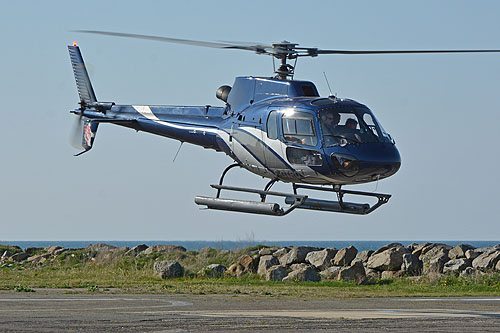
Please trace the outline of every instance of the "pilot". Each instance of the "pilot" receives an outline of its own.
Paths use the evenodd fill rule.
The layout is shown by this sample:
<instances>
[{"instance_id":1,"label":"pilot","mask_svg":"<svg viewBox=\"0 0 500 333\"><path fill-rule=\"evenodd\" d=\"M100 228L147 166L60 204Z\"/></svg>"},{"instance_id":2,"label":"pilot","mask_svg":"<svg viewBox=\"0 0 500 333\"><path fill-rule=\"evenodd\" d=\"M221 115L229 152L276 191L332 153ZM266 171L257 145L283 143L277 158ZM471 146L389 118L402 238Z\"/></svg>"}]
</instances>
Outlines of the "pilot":
<instances>
[{"instance_id":1,"label":"pilot","mask_svg":"<svg viewBox=\"0 0 500 333\"><path fill-rule=\"evenodd\" d=\"M333 134L333 132L335 128L339 123L340 119L340 115L337 113L333 111L327 111L326 115L323 122L322 127L326 135L331 134Z\"/></svg>"},{"instance_id":2,"label":"pilot","mask_svg":"<svg viewBox=\"0 0 500 333\"><path fill-rule=\"evenodd\" d=\"M352 118L348 118L346 121L345 126L350 129L356 129L357 125L357 121L356 120Z\"/></svg>"}]
</instances>

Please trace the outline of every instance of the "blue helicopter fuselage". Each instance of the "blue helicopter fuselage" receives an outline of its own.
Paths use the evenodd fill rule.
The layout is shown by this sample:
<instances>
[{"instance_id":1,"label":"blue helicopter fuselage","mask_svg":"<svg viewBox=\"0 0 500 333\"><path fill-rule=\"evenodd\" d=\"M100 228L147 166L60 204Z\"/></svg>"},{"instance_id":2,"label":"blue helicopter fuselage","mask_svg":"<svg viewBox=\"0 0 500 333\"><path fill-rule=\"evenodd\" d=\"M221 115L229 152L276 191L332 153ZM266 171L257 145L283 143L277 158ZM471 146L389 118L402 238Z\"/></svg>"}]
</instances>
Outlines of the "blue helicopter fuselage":
<instances>
[{"instance_id":1,"label":"blue helicopter fuselage","mask_svg":"<svg viewBox=\"0 0 500 333\"><path fill-rule=\"evenodd\" d=\"M105 111L88 109L82 114L94 122L107 122L167 137L224 152L246 169L261 176L286 182L329 185L360 184L388 177L397 172L401 163L400 155L391 137L385 132L369 109L365 106L352 100L336 98L320 98L313 82L254 77L238 77L228 95L225 107L193 106L115 105ZM333 117L336 124L328 126L326 122Z\"/></svg>"}]
</instances>

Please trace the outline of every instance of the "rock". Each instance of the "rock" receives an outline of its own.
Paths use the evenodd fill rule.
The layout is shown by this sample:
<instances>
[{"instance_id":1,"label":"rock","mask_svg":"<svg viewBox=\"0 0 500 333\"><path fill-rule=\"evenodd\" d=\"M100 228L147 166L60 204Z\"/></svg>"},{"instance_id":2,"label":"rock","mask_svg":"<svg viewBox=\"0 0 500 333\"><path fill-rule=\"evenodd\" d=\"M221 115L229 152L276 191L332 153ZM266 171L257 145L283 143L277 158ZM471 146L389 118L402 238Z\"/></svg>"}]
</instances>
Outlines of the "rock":
<instances>
[{"instance_id":1,"label":"rock","mask_svg":"<svg viewBox=\"0 0 500 333\"><path fill-rule=\"evenodd\" d=\"M467 244L459 244L450 250L448 254L449 258L452 260L454 259L465 258L465 254L467 250L472 250L476 248L472 246Z\"/></svg>"},{"instance_id":2,"label":"rock","mask_svg":"<svg viewBox=\"0 0 500 333\"><path fill-rule=\"evenodd\" d=\"M478 271L475 269L471 267L466 267L460 274L461 277L470 277L478 274Z\"/></svg>"},{"instance_id":3,"label":"rock","mask_svg":"<svg viewBox=\"0 0 500 333\"><path fill-rule=\"evenodd\" d=\"M365 267L365 271L367 279L369 279L376 280L381 279L381 273L380 271Z\"/></svg>"},{"instance_id":4,"label":"rock","mask_svg":"<svg viewBox=\"0 0 500 333\"><path fill-rule=\"evenodd\" d=\"M19 252L19 253L14 254L8 258L10 259L8 260L13 261L20 262L28 258L29 256L29 255L23 252Z\"/></svg>"},{"instance_id":5,"label":"rock","mask_svg":"<svg viewBox=\"0 0 500 333\"><path fill-rule=\"evenodd\" d=\"M44 247L44 251L47 253L52 254L57 250L62 249L62 247L58 246L49 246L45 248ZM93 244L96 245L96 246L101 244ZM88 247L89 248L91 245L88 246ZM103 245L105 245L104 243Z\"/></svg>"},{"instance_id":6,"label":"rock","mask_svg":"<svg viewBox=\"0 0 500 333\"><path fill-rule=\"evenodd\" d=\"M365 263L367 263L369 258L374 252L373 250L364 250L366 251L362 251L357 254L354 260L360 260Z\"/></svg>"},{"instance_id":7,"label":"rock","mask_svg":"<svg viewBox=\"0 0 500 333\"><path fill-rule=\"evenodd\" d=\"M333 260L333 265L336 266L350 266L351 263L356 256L358 252L356 248L353 246L349 246L348 248L344 248L338 251Z\"/></svg>"},{"instance_id":8,"label":"rock","mask_svg":"<svg viewBox=\"0 0 500 333\"><path fill-rule=\"evenodd\" d=\"M241 276L244 272L244 267L237 263L233 263L227 270L226 273L232 276L236 276L237 277Z\"/></svg>"},{"instance_id":9,"label":"rock","mask_svg":"<svg viewBox=\"0 0 500 333\"><path fill-rule=\"evenodd\" d=\"M402 271L408 275L420 275L424 266L417 256L411 253L406 253L402 255L402 260L401 271Z\"/></svg>"},{"instance_id":10,"label":"rock","mask_svg":"<svg viewBox=\"0 0 500 333\"><path fill-rule=\"evenodd\" d=\"M280 258L285 255L292 250L288 247L284 247L277 250L273 253L273 255L279 258Z\"/></svg>"},{"instance_id":11,"label":"rock","mask_svg":"<svg viewBox=\"0 0 500 333\"><path fill-rule=\"evenodd\" d=\"M319 273L322 279L326 280L330 280L337 279L338 273L342 267L343 266L331 266L324 270Z\"/></svg>"},{"instance_id":12,"label":"rock","mask_svg":"<svg viewBox=\"0 0 500 333\"><path fill-rule=\"evenodd\" d=\"M400 271L385 271L381 272L381 279L388 279L399 278L405 276L405 272L398 270Z\"/></svg>"},{"instance_id":13,"label":"rock","mask_svg":"<svg viewBox=\"0 0 500 333\"><path fill-rule=\"evenodd\" d=\"M383 252L391 248L398 247L402 247L404 246L400 243L391 243L386 245L385 245L375 251L374 252L372 255L374 254L378 254Z\"/></svg>"},{"instance_id":14,"label":"rock","mask_svg":"<svg viewBox=\"0 0 500 333\"><path fill-rule=\"evenodd\" d=\"M471 263L468 259L462 258L458 259L454 259L449 261L445 263L443 269L443 273L459 273L466 269L467 267L471 267Z\"/></svg>"},{"instance_id":15,"label":"rock","mask_svg":"<svg viewBox=\"0 0 500 333\"><path fill-rule=\"evenodd\" d=\"M477 257L472 261L472 267L476 269L484 271L485 270L492 269L496 267L497 263L500 259L500 250L494 249L493 249L483 253Z\"/></svg>"},{"instance_id":16,"label":"rock","mask_svg":"<svg viewBox=\"0 0 500 333\"><path fill-rule=\"evenodd\" d=\"M259 251L259 255L261 256L270 255L277 251L277 248L273 247L271 248L263 248Z\"/></svg>"},{"instance_id":17,"label":"rock","mask_svg":"<svg viewBox=\"0 0 500 333\"><path fill-rule=\"evenodd\" d=\"M478 257L478 256L483 253L481 252L476 249L470 249L465 252L465 258L471 260L471 261Z\"/></svg>"},{"instance_id":18,"label":"rock","mask_svg":"<svg viewBox=\"0 0 500 333\"><path fill-rule=\"evenodd\" d=\"M286 258L286 265L290 265L298 263L304 263L307 255L310 252L318 250L318 249L314 247L304 246L301 246L297 247L292 247L290 251L290 252L287 253Z\"/></svg>"},{"instance_id":19,"label":"rock","mask_svg":"<svg viewBox=\"0 0 500 333\"><path fill-rule=\"evenodd\" d=\"M411 253L420 245L416 243L412 243L407 246L406 247L410 253Z\"/></svg>"},{"instance_id":20,"label":"rock","mask_svg":"<svg viewBox=\"0 0 500 333\"><path fill-rule=\"evenodd\" d=\"M23 251L26 253L30 256L32 256L43 251L44 249L45 248L34 247L31 247L27 248Z\"/></svg>"},{"instance_id":21,"label":"rock","mask_svg":"<svg viewBox=\"0 0 500 333\"><path fill-rule=\"evenodd\" d=\"M244 273L254 273L257 271L258 265L258 259L255 259L248 255L244 255L239 258L238 263L240 266L241 264Z\"/></svg>"},{"instance_id":22,"label":"rock","mask_svg":"<svg viewBox=\"0 0 500 333\"><path fill-rule=\"evenodd\" d=\"M160 252L164 252L166 253L176 251L186 252L186 250L184 247L175 245L156 245L149 247L142 252L142 254L147 255L154 253ZM202 254L203 248L201 251L200 249L200 254Z\"/></svg>"},{"instance_id":23,"label":"rock","mask_svg":"<svg viewBox=\"0 0 500 333\"><path fill-rule=\"evenodd\" d=\"M298 270L294 270L288 274L284 279L283 277L283 281L294 281L298 282L307 281L312 281L317 282L321 280L321 279L318 273L314 267L310 266L306 266L305 268L302 268Z\"/></svg>"},{"instance_id":24,"label":"rock","mask_svg":"<svg viewBox=\"0 0 500 333\"><path fill-rule=\"evenodd\" d=\"M415 256L420 257L421 254L423 249L433 244L431 243L423 243L414 247L413 251L412 252Z\"/></svg>"},{"instance_id":25,"label":"rock","mask_svg":"<svg viewBox=\"0 0 500 333\"><path fill-rule=\"evenodd\" d=\"M372 254L368 260L367 265L369 268L381 271L389 270L394 271L400 270L403 262L403 255L410 252L404 247L402 246L398 246L394 247L390 247L384 251Z\"/></svg>"},{"instance_id":26,"label":"rock","mask_svg":"<svg viewBox=\"0 0 500 333\"><path fill-rule=\"evenodd\" d=\"M28 259L27 257L27 262L33 264L41 264L51 257L51 254L47 253L46 253L38 255L32 256L31 255Z\"/></svg>"},{"instance_id":27,"label":"rock","mask_svg":"<svg viewBox=\"0 0 500 333\"><path fill-rule=\"evenodd\" d=\"M423 273L427 275L428 274L432 275L439 274L443 273L443 269L446 262L449 261L447 257L446 258L442 256L441 257L437 257L423 262Z\"/></svg>"},{"instance_id":28,"label":"rock","mask_svg":"<svg viewBox=\"0 0 500 333\"><path fill-rule=\"evenodd\" d=\"M202 270L202 274L208 277L217 278L223 277L227 269L224 265L220 264L212 264L207 266Z\"/></svg>"},{"instance_id":29,"label":"rock","mask_svg":"<svg viewBox=\"0 0 500 333\"><path fill-rule=\"evenodd\" d=\"M55 250L53 253L54 256L57 256L63 253L68 251L69 250L65 248L62 248Z\"/></svg>"},{"instance_id":30,"label":"rock","mask_svg":"<svg viewBox=\"0 0 500 333\"><path fill-rule=\"evenodd\" d=\"M163 279L176 278L182 277L184 274L184 269L182 265L181 265L176 261L170 261L166 260L164 261L155 261L154 266L154 270L155 274L159 276Z\"/></svg>"},{"instance_id":31,"label":"rock","mask_svg":"<svg viewBox=\"0 0 500 333\"><path fill-rule=\"evenodd\" d=\"M362 261L354 261L350 267L343 267L339 270L338 274L337 279L345 281L355 281L357 285L358 284L362 284L366 282L366 274Z\"/></svg>"},{"instance_id":32,"label":"rock","mask_svg":"<svg viewBox=\"0 0 500 333\"><path fill-rule=\"evenodd\" d=\"M149 248L148 247L146 244L140 244L128 250L125 254L131 256L129 255L135 256L139 255L139 254Z\"/></svg>"},{"instance_id":33,"label":"rock","mask_svg":"<svg viewBox=\"0 0 500 333\"><path fill-rule=\"evenodd\" d=\"M8 259L12 254L9 250L5 250L0 258L0 261L3 262L7 260L8 260Z\"/></svg>"},{"instance_id":34,"label":"rock","mask_svg":"<svg viewBox=\"0 0 500 333\"><path fill-rule=\"evenodd\" d=\"M420 254L419 258L424 264L429 261L435 259L439 258L440 260L445 262L449 261L449 257L448 254L450 250L452 247L448 245L437 243L428 246L422 249L421 256Z\"/></svg>"},{"instance_id":35,"label":"rock","mask_svg":"<svg viewBox=\"0 0 500 333\"><path fill-rule=\"evenodd\" d=\"M270 255L266 255L260 257L257 273L261 275L265 275L268 269L273 266L277 265L281 264L280 263L277 257Z\"/></svg>"},{"instance_id":36,"label":"rock","mask_svg":"<svg viewBox=\"0 0 500 333\"><path fill-rule=\"evenodd\" d=\"M326 248L319 251L312 251L307 254L305 260L306 262L311 264L319 270L324 270L332 265L332 260L335 256L338 251L334 248Z\"/></svg>"},{"instance_id":37,"label":"rock","mask_svg":"<svg viewBox=\"0 0 500 333\"><path fill-rule=\"evenodd\" d=\"M281 281L287 276L288 272L288 270L284 267L280 265L276 265L269 268L266 273L266 280L271 281Z\"/></svg>"}]
</instances>

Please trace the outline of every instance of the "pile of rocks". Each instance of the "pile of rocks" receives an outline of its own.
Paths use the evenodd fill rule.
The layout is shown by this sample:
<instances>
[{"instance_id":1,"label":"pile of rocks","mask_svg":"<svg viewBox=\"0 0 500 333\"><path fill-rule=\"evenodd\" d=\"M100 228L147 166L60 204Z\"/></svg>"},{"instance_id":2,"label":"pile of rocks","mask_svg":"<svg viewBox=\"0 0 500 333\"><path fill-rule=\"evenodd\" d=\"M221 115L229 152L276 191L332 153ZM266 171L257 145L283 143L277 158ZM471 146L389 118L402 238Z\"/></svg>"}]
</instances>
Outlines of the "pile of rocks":
<instances>
[{"instance_id":1,"label":"pile of rocks","mask_svg":"<svg viewBox=\"0 0 500 333\"><path fill-rule=\"evenodd\" d=\"M411 276L434 276L446 273L453 273L465 276L493 270L500 271L500 245L487 248L475 248L471 245L461 244L454 247L444 244L435 243L413 244L405 246L399 243L393 243L382 247L375 251L364 251L358 252L356 248L352 246L338 250L334 248L317 248L305 246L298 247L264 248L256 256L242 256L238 262L229 267L228 273L237 276L242 274L255 272L263 276L268 280L283 281L316 281L332 279L356 282L362 284L372 280Z\"/></svg>"}]
</instances>

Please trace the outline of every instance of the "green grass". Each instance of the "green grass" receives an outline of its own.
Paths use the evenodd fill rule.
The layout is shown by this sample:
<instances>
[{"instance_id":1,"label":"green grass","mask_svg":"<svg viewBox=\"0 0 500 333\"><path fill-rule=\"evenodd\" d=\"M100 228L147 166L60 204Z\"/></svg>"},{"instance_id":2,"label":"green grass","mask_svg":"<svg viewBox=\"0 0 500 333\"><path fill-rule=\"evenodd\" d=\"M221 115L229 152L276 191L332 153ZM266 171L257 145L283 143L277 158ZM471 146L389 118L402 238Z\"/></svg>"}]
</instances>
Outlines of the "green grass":
<instances>
[{"instance_id":1,"label":"green grass","mask_svg":"<svg viewBox=\"0 0 500 333\"><path fill-rule=\"evenodd\" d=\"M103 289L118 288L122 291L129 292L145 292L175 294L235 294L302 297L388 297L423 296L500 296L500 277L499 273L468 279L451 276L446 276L436 280L424 280L417 282L407 279L393 279L377 281L372 284L359 286L349 282L337 281L311 282L281 282L263 281L258 275L248 275L241 278L227 277L218 279L185 277L178 279L164 280L154 275L152 269L138 266L127 266L123 265L97 265L89 264L81 266L76 265L72 267L62 266L53 266L19 269L1 269L0 274L0 289L13 290L17 287L22 286L27 289L38 288L83 288L90 292L99 292Z\"/></svg>"}]
</instances>

